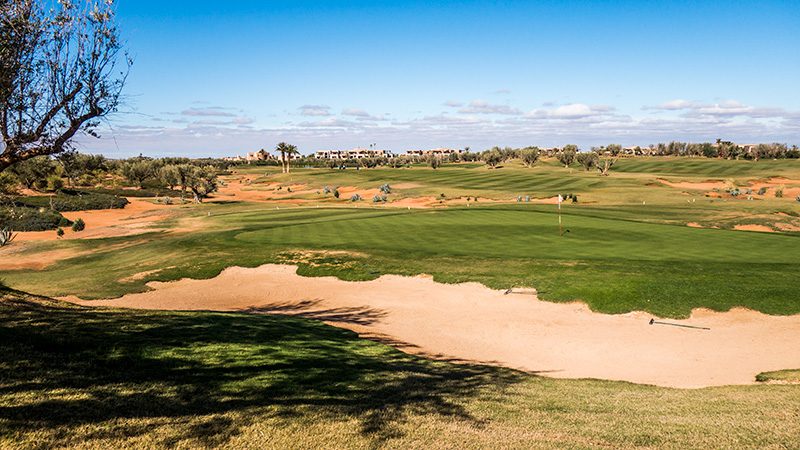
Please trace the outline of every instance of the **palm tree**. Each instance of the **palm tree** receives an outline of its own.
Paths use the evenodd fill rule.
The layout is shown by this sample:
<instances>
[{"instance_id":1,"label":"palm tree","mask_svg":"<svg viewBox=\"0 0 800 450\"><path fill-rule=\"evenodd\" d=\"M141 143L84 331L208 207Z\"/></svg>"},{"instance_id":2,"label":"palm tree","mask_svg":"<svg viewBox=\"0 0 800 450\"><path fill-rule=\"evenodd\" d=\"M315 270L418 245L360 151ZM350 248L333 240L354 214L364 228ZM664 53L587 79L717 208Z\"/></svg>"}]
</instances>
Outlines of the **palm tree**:
<instances>
[{"instance_id":1,"label":"palm tree","mask_svg":"<svg viewBox=\"0 0 800 450\"><path fill-rule=\"evenodd\" d=\"M296 146L282 142L277 145L276 150L278 152L281 154L281 158L282 168L283 173L289 173L290 165L289 160L293 155L300 154Z\"/></svg>"}]
</instances>

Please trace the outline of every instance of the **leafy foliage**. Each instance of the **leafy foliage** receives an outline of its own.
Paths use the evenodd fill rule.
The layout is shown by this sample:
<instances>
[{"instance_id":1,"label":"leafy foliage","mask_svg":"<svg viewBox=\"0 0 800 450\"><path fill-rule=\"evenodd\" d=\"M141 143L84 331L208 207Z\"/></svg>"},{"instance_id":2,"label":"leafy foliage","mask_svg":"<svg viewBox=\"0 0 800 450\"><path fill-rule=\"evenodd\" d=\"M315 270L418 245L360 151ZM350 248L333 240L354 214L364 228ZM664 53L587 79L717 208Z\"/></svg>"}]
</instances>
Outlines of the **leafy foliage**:
<instances>
[{"instance_id":1,"label":"leafy foliage","mask_svg":"<svg viewBox=\"0 0 800 450\"><path fill-rule=\"evenodd\" d=\"M82 218L77 218L72 225L72 230L75 232L80 232L84 230L85 228L85 223Z\"/></svg>"},{"instance_id":2,"label":"leafy foliage","mask_svg":"<svg viewBox=\"0 0 800 450\"><path fill-rule=\"evenodd\" d=\"M129 202L126 198L105 194L71 190L63 190L52 196L36 196L22 197L16 200L17 203L24 206L46 208L61 212L68 211L101 210L104 209L120 209L125 207Z\"/></svg>"},{"instance_id":3,"label":"leafy foliage","mask_svg":"<svg viewBox=\"0 0 800 450\"><path fill-rule=\"evenodd\" d=\"M43 231L56 229L60 226L67 226L72 224L58 212L43 208L19 207L0 207L0 228L16 231Z\"/></svg>"}]
</instances>

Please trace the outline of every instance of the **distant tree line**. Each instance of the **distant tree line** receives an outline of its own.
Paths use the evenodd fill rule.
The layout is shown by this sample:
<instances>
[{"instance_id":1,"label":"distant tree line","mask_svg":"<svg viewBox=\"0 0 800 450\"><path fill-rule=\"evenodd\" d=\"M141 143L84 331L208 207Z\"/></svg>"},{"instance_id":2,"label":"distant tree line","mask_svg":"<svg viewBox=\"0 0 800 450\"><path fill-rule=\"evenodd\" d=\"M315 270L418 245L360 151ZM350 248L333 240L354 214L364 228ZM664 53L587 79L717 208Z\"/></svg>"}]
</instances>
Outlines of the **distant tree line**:
<instances>
[{"instance_id":1,"label":"distant tree line","mask_svg":"<svg viewBox=\"0 0 800 450\"><path fill-rule=\"evenodd\" d=\"M134 187L144 190L180 192L182 198L191 194L194 201L199 202L217 189L218 175L226 172L233 163L224 160L207 158L195 159L170 157L166 158L152 158L141 156L119 160L109 159L101 155L82 154L74 151L67 151L54 156L40 156L17 162L0 173L0 193L10 195L23 188L44 192L57 192L64 188L93 188L114 189L128 187Z\"/></svg>"}]
</instances>

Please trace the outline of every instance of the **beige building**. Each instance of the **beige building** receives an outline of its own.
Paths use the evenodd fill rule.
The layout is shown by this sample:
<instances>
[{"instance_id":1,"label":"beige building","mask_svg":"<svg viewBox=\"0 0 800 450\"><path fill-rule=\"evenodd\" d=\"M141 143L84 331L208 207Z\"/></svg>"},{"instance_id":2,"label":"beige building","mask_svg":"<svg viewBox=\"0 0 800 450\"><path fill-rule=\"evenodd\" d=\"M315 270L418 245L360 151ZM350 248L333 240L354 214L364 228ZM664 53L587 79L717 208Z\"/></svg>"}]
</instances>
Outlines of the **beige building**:
<instances>
[{"instance_id":1,"label":"beige building","mask_svg":"<svg viewBox=\"0 0 800 450\"><path fill-rule=\"evenodd\" d=\"M412 156L438 156L442 157L451 155L452 154L461 154L466 151L459 149L439 148L434 149L426 150L408 150L405 155Z\"/></svg>"},{"instance_id":2,"label":"beige building","mask_svg":"<svg viewBox=\"0 0 800 450\"><path fill-rule=\"evenodd\" d=\"M392 153L386 150L377 150L373 149L355 148L357 149L345 150L324 150L315 152L315 158L320 159L329 159L338 160L372 158L383 157L389 157L393 156Z\"/></svg>"},{"instance_id":3,"label":"beige building","mask_svg":"<svg viewBox=\"0 0 800 450\"><path fill-rule=\"evenodd\" d=\"M277 158L272 155L268 152L263 149L255 152L249 152L244 156L239 156L227 157L221 158L226 161L243 162L251 163L250 162L273 160Z\"/></svg>"}]
</instances>

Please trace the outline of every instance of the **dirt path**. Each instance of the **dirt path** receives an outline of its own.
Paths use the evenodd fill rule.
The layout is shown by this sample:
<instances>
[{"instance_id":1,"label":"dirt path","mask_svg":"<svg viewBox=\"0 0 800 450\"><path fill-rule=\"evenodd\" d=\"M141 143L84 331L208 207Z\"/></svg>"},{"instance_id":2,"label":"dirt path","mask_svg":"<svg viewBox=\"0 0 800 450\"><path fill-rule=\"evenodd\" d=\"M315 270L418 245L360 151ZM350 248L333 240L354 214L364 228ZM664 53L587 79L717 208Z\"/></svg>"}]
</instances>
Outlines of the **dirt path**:
<instances>
[{"instance_id":1,"label":"dirt path","mask_svg":"<svg viewBox=\"0 0 800 450\"><path fill-rule=\"evenodd\" d=\"M596 378L688 388L718 385L753 383L755 375L763 371L800 367L800 316L776 317L741 309L725 313L696 310L690 320L669 322L709 327L710 331L661 325L649 325L650 315L643 313L612 315L593 313L583 303L561 304L539 301L534 294L505 294L474 283L455 285L439 284L428 278L388 276L369 282L347 282L332 278L306 278L296 275L296 266L266 265L255 269L230 268L214 279L150 284L152 291L111 300L91 301L69 300L84 304L151 309L240 311L301 315L353 330L365 337L389 343L411 353L498 364L562 378Z\"/></svg>"}]
</instances>

